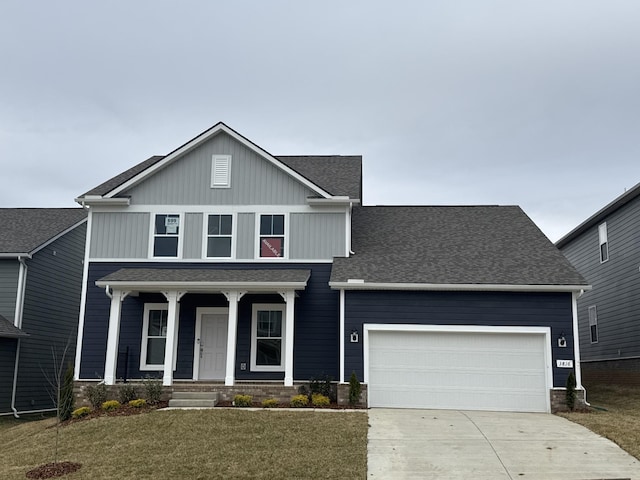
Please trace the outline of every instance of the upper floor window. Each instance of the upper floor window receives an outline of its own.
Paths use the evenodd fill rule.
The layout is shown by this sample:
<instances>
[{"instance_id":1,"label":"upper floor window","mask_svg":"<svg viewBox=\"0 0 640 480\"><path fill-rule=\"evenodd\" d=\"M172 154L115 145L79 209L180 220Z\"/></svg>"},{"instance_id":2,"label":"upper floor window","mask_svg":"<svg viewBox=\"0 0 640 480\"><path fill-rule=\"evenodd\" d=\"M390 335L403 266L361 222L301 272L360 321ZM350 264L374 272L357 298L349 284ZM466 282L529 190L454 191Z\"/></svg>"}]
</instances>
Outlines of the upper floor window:
<instances>
[{"instance_id":1,"label":"upper floor window","mask_svg":"<svg viewBox=\"0 0 640 480\"><path fill-rule=\"evenodd\" d=\"M273 257L285 257L285 216L282 214L265 214L260 216L259 235L259 256L264 258Z\"/></svg>"},{"instance_id":2,"label":"upper floor window","mask_svg":"<svg viewBox=\"0 0 640 480\"><path fill-rule=\"evenodd\" d=\"M588 309L589 320L590 338L590 343L598 343L598 330L597 311L596 306L589 306Z\"/></svg>"},{"instance_id":3,"label":"upper floor window","mask_svg":"<svg viewBox=\"0 0 640 480\"><path fill-rule=\"evenodd\" d=\"M207 233L206 256L209 258L230 258L232 255L232 229L233 219L231 214L214 214L208 215L207 226Z\"/></svg>"},{"instance_id":4,"label":"upper floor window","mask_svg":"<svg viewBox=\"0 0 640 480\"><path fill-rule=\"evenodd\" d=\"M213 155L212 159L211 180L211 188L229 188L231 179L231 155Z\"/></svg>"},{"instance_id":5,"label":"upper floor window","mask_svg":"<svg viewBox=\"0 0 640 480\"><path fill-rule=\"evenodd\" d=\"M180 228L180 214L156 214L154 224L153 257L178 257L178 252Z\"/></svg>"},{"instance_id":6,"label":"upper floor window","mask_svg":"<svg viewBox=\"0 0 640 480\"><path fill-rule=\"evenodd\" d=\"M599 239L600 259L601 263L605 262L609 259L608 245L608 241L607 224L603 222L598 228Z\"/></svg>"}]
</instances>

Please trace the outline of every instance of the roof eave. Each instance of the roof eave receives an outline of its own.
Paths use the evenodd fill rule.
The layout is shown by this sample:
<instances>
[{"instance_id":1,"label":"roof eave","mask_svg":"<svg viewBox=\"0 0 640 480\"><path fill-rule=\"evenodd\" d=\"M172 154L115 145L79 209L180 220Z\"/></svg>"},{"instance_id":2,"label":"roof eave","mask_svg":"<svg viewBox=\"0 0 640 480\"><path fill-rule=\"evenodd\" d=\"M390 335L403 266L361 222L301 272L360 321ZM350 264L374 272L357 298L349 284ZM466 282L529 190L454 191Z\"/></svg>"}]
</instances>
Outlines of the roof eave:
<instances>
[{"instance_id":1,"label":"roof eave","mask_svg":"<svg viewBox=\"0 0 640 480\"><path fill-rule=\"evenodd\" d=\"M231 289L258 292L273 291L278 289L287 290L300 290L305 289L307 285L307 281L301 282L246 282L218 281L214 282L202 281L187 281L183 282L177 281L102 281L100 280L95 282L96 286L103 288L109 287L113 289L143 292L156 292L162 290L186 290L190 292L201 292L222 291Z\"/></svg>"},{"instance_id":2,"label":"roof eave","mask_svg":"<svg viewBox=\"0 0 640 480\"><path fill-rule=\"evenodd\" d=\"M329 286L333 289L344 290L394 290L439 291L501 291L524 292L578 292L591 290L591 285L529 285L507 284L456 284L412 283L370 282L357 279L350 279L347 281L329 282Z\"/></svg>"},{"instance_id":3,"label":"roof eave","mask_svg":"<svg viewBox=\"0 0 640 480\"><path fill-rule=\"evenodd\" d=\"M9 259L14 259L25 258L29 259L33 257L31 253L23 252L0 252L0 258Z\"/></svg>"},{"instance_id":4,"label":"roof eave","mask_svg":"<svg viewBox=\"0 0 640 480\"><path fill-rule=\"evenodd\" d=\"M78 197L74 201L82 206L100 205L119 206L129 206L130 202L130 197L114 197L106 198L102 196L86 196L82 197Z\"/></svg>"},{"instance_id":5,"label":"roof eave","mask_svg":"<svg viewBox=\"0 0 640 480\"><path fill-rule=\"evenodd\" d=\"M354 199L347 196L334 196L330 198L307 197L307 202L309 205L320 206L340 206L359 205L361 201L358 199Z\"/></svg>"}]
</instances>

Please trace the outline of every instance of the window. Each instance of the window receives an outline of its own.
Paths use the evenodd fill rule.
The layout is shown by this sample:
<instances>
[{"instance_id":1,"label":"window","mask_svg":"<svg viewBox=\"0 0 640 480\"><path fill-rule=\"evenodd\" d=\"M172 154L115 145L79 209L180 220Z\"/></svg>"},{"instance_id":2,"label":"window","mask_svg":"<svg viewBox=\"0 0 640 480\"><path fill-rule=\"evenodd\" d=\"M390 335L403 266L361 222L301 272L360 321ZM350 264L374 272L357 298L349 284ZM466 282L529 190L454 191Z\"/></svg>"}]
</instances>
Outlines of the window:
<instances>
[{"instance_id":1,"label":"window","mask_svg":"<svg viewBox=\"0 0 640 480\"><path fill-rule=\"evenodd\" d=\"M214 215L208 215L207 226L207 234L206 257L211 258L230 258L232 255L232 215L228 214L222 215L216 214Z\"/></svg>"},{"instance_id":2,"label":"window","mask_svg":"<svg viewBox=\"0 0 640 480\"><path fill-rule=\"evenodd\" d=\"M167 326L167 304L145 304L142 341L141 354L141 369L163 369L164 362Z\"/></svg>"},{"instance_id":3,"label":"window","mask_svg":"<svg viewBox=\"0 0 640 480\"><path fill-rule=\"evenodd\" d=\"M231 168L231 155L213 155L212 159L211 188L230 188Z\"/></svg>"},{"instance_id":4,"label":"window","mask_svg":"<svg viewBox=\"0 0 640 480\"><path fill-rule=\"evenodd\" d=\"M590 339L591 343L598 343L598 332L597 317L597 313L596 306L589 306L588 309L589 321L590 335Z\"/></svg>"},{"instance_id":5,"label":"window","mask_svg":"<svg viewBox=\"0 0 640 480\"><path fill-rule=\"evenodd\" d=\"M180 228L180 214L156 214L154 224L154 234L153 257L178 257L179 234Z\"/></svg>"},{"instance_id":6,"label":"window","mask_svg":"<svg viewBox=\"0 0 640 480\"><path fill-rule=\"evenodd\" d=\"M284 361L283 356L284 352L285 308L285 304L253 304L252 327L251 368L255 371L284 371Z\"/></svg>"},{"instance_id":7,"label":"window","mask_svg":"<svg viewBox=\"0 0 640 480\"><path fill-rule=\"evenodd\" d=\"M607 224L603 222L598 228L599 239L600 253L600 260L602 264L607 261L609 256L608 247L608 243Z\"/></svg>"},{"instance_id":8,"label":"window","mask_svg":"<svg viewBox=\"0 0 640 480\"><path fill-rule=\"evenodd\" d=\"M265 258L284 257L285 239L285 222L284 215L272 215L260 215L259 236L259 256Z\"/></svg>"}]
</instances>

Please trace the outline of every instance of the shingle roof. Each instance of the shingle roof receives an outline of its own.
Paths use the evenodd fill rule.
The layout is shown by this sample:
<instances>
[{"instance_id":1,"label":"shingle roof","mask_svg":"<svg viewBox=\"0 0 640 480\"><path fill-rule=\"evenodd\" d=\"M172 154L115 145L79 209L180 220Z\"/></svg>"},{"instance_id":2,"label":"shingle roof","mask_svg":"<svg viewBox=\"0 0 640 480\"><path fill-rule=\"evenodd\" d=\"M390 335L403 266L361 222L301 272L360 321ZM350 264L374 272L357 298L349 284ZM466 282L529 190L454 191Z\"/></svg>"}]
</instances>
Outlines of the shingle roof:
<instances>
[{"instance_id":1,"label":"shingle roof","mask_svg":"<svg viewBox=\"0 0 640 480\"><path fill-rule=\"evenodd\" d=\"M4 337L5 338L12 338L25 337L30 336L22 331L16 327L4 317L0 314L0 338Z\"/></svg>"},{"instance_id":2,"label":"shingle roof","mask_svg":"<svg viewBox=\"0 0 640 480\"><path fill-rule=\"evenodd\" d=\"M305 284L310 276L310 270L301 269L200 269L130 268L123 268L98 280L99 283L120 282L140 283L145 282L176 283L186 282L191 283L264 283L298 283Z\"/></svg>"},{"instance_id":3,"label":"shingle roof","mask_svg":"<svg viewBox=\"0 0 640 480\"><path fill-rule=\"evenodd\" d=\"M353 199L362 199L362 156L346 156L334 155L332 156L277 156L276 158L326 191L336 196L347 196Z\"/></svg>"},{"instance_id":4,"label":"shingle roof","mask_svg":"<svg viewBox=\"0 0 640 480\"><path fill-rule=\"evenodd\" d=\"M146 160L115 176L81 195L80 198L90 195L104 195L116 188L143 171L152 166L164 158L164 156L152 156Z\"/></svg>"},{"instance_id":5,"label":"shingle roof","mask_svg":"<svg viewBox=\"0 0 640 480\"><path fill-rule=\"evenodd\" d=\"M469 284L516 285L588 285L585 281L563 256L518 206L429 207L384 206L380 207L354 207L352 222L352 249L356 254L349 258L335 258L330 282L345 282L349 279L361 279L368 283Z\"/></svg>"},{"instance_id":6,"label":"shingle roof","mask_svg":"<svg viewBox=\"0 0 640 480\"><path fill-rule=\"evenodd\" d=\"M86 218L87 212L81 208L0 208L0 223L2 227L0 231L0 253L6 254L23 253L29 253L74 225Z\"/></svg>"}]
</instances>

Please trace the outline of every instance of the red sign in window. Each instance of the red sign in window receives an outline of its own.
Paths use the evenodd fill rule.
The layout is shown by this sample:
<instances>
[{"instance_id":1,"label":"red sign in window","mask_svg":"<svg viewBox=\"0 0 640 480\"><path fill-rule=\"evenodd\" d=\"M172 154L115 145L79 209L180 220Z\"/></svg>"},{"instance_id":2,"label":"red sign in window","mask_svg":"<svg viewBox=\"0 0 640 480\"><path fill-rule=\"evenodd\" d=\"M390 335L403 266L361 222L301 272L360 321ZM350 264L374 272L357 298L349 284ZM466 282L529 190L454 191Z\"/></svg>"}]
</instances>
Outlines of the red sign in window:
<instances>
[{"instance_id":1,"label":"red sign in window","mask_svg":"<svg viewBox=\"0 0 640 480\"><path fill-rule=\"evenodd\" d=\"M262 237L261 240L260 257L282 257L282 250L283 238L266 237Z\"/></svg>"}]
</instances>

